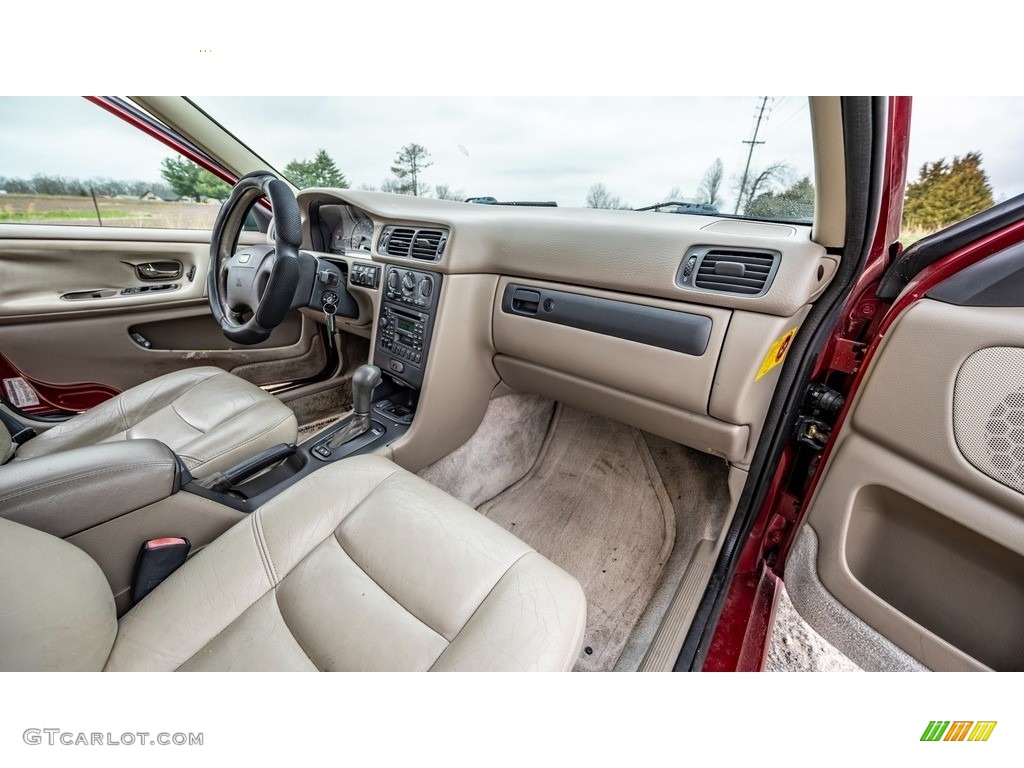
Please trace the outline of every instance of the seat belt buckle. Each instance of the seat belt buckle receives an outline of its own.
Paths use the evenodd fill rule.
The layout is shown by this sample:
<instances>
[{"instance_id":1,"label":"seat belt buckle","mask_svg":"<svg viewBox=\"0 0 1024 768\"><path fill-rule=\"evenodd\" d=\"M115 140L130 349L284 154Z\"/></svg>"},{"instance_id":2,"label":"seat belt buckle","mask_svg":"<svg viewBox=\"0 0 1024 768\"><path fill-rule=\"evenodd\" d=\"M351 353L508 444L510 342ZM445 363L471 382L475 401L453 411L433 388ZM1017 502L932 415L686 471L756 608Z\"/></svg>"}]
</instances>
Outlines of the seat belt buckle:
<instances>
[{"instance_id":1,"label":"seat belt buckle","mask_svg":"<svg viewBox=\"0 0 1024 768\"><path fill-rule=\"evenodd\" d=\"M11 435L11 439L14 444L20 446L37 436L35 429L30 427L25 427Z\"/></svg>"},{"instance_id":2,"label":"seat belt buckle","mask_svg":"<svg viewBox=\"0 0 1024 768\"><path fill-rule=\"evenodd\" d=\"M185 562L191 545L188 539L177 537L167 537L148 540L142 545L137 559L132 582L131 594L133 605L138 603Z\"/></svg>"}]
</instances>

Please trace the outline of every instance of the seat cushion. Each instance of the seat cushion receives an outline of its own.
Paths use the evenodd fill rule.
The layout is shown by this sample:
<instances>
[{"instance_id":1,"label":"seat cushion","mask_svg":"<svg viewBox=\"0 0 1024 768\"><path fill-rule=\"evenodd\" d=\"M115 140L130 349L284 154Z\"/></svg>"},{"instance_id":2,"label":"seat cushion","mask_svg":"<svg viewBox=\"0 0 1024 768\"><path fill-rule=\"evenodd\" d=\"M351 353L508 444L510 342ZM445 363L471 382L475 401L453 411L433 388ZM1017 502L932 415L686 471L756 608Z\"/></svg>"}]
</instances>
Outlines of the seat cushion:
<instances>
[{"instance_id":1,"label":"seat cushion","mask_svg":"<svg viewBox=\"0 0 1024 768\"><path fill-rule=\"evenodd\" d=\"M198 367L168 374L133 388L48 430L19 447L14 457L15 461L108 441L147 438L161 441L181 457L195 476L202 476L224 470L278 443L296 441L297 422L291 410L277 399L254 385L215 367Z\"/></svg>"},{"instance_id":2,"label":"seat cushion","mask_svg":"<svg viewBox=\"0 0 1024 768\"><path fill-rule=\"evenodd\" d=\"M500 527L433 486L380 457L366 456L342 461L320 470L279 495L208 546L122 618L107 670L570 670L580 650L586 610L579 582Z\"/></svg>"},{"instance_id":3,"label":"seat cushion","mask_svg":"<svg viewBox=\"0 0 1024 768\"><path fill-rule=\"evenodd\" d=\"M83 551L49 534L0 518L0 671L100 671L106 661L117 629L114 601L107 580L97 564Z\"/></svg>"}]
</instances>

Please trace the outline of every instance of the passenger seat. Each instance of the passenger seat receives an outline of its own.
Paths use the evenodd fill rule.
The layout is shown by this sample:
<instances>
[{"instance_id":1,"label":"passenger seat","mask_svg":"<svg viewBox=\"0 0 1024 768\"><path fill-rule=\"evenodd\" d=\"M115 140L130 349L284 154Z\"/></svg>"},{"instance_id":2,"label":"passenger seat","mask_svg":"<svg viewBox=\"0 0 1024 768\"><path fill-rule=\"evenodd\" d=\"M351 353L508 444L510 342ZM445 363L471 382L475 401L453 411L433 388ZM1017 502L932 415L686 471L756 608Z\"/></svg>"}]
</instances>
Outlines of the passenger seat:
<instances>
[{"instance_id":1,"label":"passenger seat","mask_svg":"<svg viewBox=\"0 0 1024 768\"><path fill-rule=\"evenodd\" d=\"M331 464L287 489L197 554L117 622L111 592L99 567L81 549L49 535L0 518L0 670L214 671L320 671L571 670L581 649L586 611L580 583L511 534L433 486L381 457L363 456Z\"/></svg>"}]
</instances>

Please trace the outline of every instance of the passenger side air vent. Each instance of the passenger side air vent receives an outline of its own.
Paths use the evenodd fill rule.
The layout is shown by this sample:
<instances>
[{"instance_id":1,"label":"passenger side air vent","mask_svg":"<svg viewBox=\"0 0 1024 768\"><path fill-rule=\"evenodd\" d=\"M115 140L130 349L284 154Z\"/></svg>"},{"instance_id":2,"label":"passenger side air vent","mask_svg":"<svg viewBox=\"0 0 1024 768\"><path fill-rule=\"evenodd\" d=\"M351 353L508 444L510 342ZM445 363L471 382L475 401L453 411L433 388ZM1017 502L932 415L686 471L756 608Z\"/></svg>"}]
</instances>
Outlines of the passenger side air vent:
<instances>
[{"instance_id":1,"label":"passenger side air vent","mask_svg":"<svg viewBox=\"0 0 1024 768\"><path fill-rule=\"evenodd\" d=\"M448 240L448 231L439 229L417 229L406 227L400 227L388 226L383 229L378 246L378 251L389 256L435 262L440 260Z\"/></svg>"},{"instance_id":2,"label":"passenger side air vent","mask_svg":"<svg viewBox=\"0 0 1024 768\"><path fill-rule=\"evenodd\" d=\"M756 297L766 292L777 269L781 256L779 252L699 247L688 250L677 274L677 284L682 287L690 287L702 290Z\"/></svg>"}]
</instances>

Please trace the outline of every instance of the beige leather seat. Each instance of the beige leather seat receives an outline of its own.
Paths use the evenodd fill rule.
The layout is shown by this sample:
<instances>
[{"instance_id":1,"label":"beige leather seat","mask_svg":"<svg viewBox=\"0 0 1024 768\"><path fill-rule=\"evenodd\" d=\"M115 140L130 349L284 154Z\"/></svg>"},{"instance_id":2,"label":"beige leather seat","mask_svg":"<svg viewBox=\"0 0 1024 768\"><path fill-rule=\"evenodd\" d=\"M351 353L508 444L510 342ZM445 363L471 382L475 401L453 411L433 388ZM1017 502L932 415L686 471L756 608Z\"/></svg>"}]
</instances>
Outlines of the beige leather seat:
<instances>
[{"instance_id":1,"label":"beige leather seat","mask_svg":"<svg viewBox=\"0 0 1024 768\"><path fill-rule=\"evenodd\" d=\"M433 486L380 457L364 456L327 466L288 489L198 553L117 623L109 587L96 564L72 544L0 518L0 669L11 670L570 670L581 649L586 608L579 582L500 527Z\"/></svg>"},{"instance_id":2,"label":"beige leather seat","mask_svg":"<svg viewBox=\"0 0 1024 768\"><path fill-rule=\"evenodd\" d=\"M288 407L256 386L215 367L198 367L168 374L133 388L31 439L18 448L13 459L17 461L93 444L126 439L151 438L163 442L182 458L194 475L201 476L224 470L278 443L296 441L297 419Z\"/></svg>"}]
</instances>

